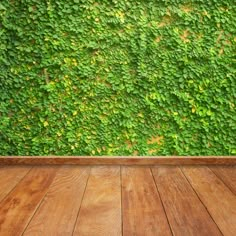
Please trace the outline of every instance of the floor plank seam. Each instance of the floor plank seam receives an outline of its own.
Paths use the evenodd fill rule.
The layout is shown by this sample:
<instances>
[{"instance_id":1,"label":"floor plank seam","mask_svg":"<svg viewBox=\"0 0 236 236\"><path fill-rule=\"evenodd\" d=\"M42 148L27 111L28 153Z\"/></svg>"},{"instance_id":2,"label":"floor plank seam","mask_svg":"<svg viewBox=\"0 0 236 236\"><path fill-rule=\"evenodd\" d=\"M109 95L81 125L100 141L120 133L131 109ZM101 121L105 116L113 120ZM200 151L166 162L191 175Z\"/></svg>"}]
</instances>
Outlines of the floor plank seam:
<instances>
[{"instance_id":1,"label":"floor plank seam","mask_svg":"<svg viewBox=\"0 0 236 236\"><path fill-rule=\"evenodd\" d=\"M227 183L216 173L215 174L215 170L214 172L208 165L207 168L222 182L230 191L235 197L236 195L232 190L231 187L229 187Z\"/></svg>"},{"instance_id":2,"label":"floor plank seam","mask_svg":"<svg viewBox=\"0 0 236 236\"><path fill-rule=\"evenodd\" d=\"M72 232L72 236L74 235L74 233L76 226L79 216L79 215L81 208L84 198L84 197L87 187L91 172L92 168L90 165L90 167L89 172L85 187L83 193L79 209L78 210L77 216L76 217L74 225Z\"/></svg>"},{"instance_id":3,"label":"floor plank seam","mask_svg":"<svg viewBox=\"0 0 236 236\"><path fill-rule=\"evenodd\" d=\"M22 233L21 236L23 236L26 231L28 227L32 221L36 213L42 204L44 199L47 195L51 185L52 185L53 182L57 173L59 170L56 170L55 177L54 175L53 179L48 187L48 188L41 200L39 201L38 205L30 218L29 217L29 222L26 224L25 228ZM62 168L61 166L59 169Z\"/></svg>"},{"instance_id":4,"label":"floor plank seam","mask_svg":"<svg viewBox=\"0 0 236 236\"><path fill-rule=\"evenodd\" d=\"M22 177L16 184L9 192L4 198L3 196L3 198L0 202L3 202L5 199L6 198L13 192L21 181L23 181L23 180L29 173L33 168L32 166L27 172L26 174L22 176Z\"/></svg>"},{"instance_id":5,"label":"floor plank seam","mask_svg":"<svg viewBox=\"0 0 236 236\"><path fill-rule=\"evenodd\" d=\"M188 178L185 174L184 171L183 171L181 166L179 166L179 168L181 171L183 175L189 184L199 200L203 206L206 210L212 220L215 224L221 234L224 236L224 235L220 228L212 216L207 207L203 202L199 195L192 185Z\"/></svg>"},{"instance_id":6,"label":"floor plank seam","mask_svg":"<svg viewBox=\"0 0 236 236\"><path fill-rule=\"evenodd\" d=\"M159 194L160 201L162 205L163 209L164 212L169 226L171 234L173 235L171 236L174 236L174 233L168 218L166 210L160 194L158 187L153 174L152 168L151 167L149 168L153 179L155 185L157 190L158 196Z\"/></svg>"},{"instance_id":7,"label":"floor plank seam","mask_svg":"<svg viewBox=\"0 0 236 236\"><path fill-rule=\"evenodd\" d=\"M122 183L122 167L120 164L120 184L121 192L120 190L121 194L120 197L121 195L121 235L123 236L124 235L123 228L123 206L122 191L122 186L123 188Z\"/></svg>"}]
</instances>

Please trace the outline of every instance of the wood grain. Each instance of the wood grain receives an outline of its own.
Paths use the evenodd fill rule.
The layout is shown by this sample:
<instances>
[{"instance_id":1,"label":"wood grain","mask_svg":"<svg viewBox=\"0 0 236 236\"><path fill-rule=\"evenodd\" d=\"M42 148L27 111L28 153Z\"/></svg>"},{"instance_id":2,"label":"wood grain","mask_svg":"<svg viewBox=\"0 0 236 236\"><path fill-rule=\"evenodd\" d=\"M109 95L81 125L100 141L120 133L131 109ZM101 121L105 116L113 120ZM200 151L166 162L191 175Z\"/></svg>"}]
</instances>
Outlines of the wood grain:
<instances>
[{"instance_id":1,"label":"wood grain","mask_svg":"<svg viewBox=\"0 0 236 236\"><path fill-rule=\"evenodd\" d=\"M232 192L236 195L236 166L216 166L211 166L210 168L217 176L219 178L230 188Z\"/></svg>"},{"instance_id":2,"label":"wood grain","mask_svg":"<svg viewBox=\"0 0 236 236\"><path fill-rule=\"evenodd\" d=\"M122 201L123 223L123 235L128 236L132 235L141 236L145 235L152 236L164 235L166 236L171 235L171 233L162 204L157 191L154 180L151 173L150 168L146 168L126 167L122 167Z\"/></svg>"},{"instance_id":3,"label":"wood grain","mask_svg":"<svg viewBox=\"0 0 236 236\"><path fill-rule=\"evenodd\" d=\"M30 171L31 167L15 166L10 166L4 167L6 166L0 166L0 201L9 193L24 176Z\"/></svg>"},{"instance_id":4,"label":"wood grain","mask_svg":"<svg viewBox=\"0 0 236 236\"><path fill-rule=\"evenodd\" d=\"M121 177L120 166L94 166L90 176L88 171L91 167L79 166L45 166L0 166L0 235L8 236L29 235L89 235L122 235L122 228L124 236L135 235L171 235L170 224L173 235L220 235L220 230L223 235L235 235L236 225L235 166L210 166L210 168L201 166L188 166L182 167L183 173L178 167L164 166L152 167L156 183L153 178L150 168L142 166L123 166ZM85 187L87 178L88 180L87 188Z\"/></svg>"},{"instance_id":5,"label":"wood grain","mask_svg":"<svg viewBox=\"0 0 236 236\"><path fill-rule=\"evenodd\" d=\"M217 164L232 165L236 165L236 156L25 156L17 157L13 156L3 157L0 156L0 165L4 165L27 164L34 165L57 164L59 165L64 164L91 165L160 165L164 164L173 165L189 165L210 164L208 165Z\"/></svg>"},{"instance_id":6,"label":"wood grain","mask_svg":"<svg viewBox=\"0 0 236 236\"><path fill-rule=\"evenodd\" d=\"M120 174L120 167L105 167L93 167L91 171L84 197L79 214L78 220L75 227L74 235L85 236L105 236L103 235L116 236L121 235L121 197Z\"/></svg>"},{"instance_id":7,"label":"wood grain","mask_svg":"<svg viewBox=\"0 0 236 236\"><path fill-rule=\"evenodd\" d=\"M221 235L221 233L209 214L190 185L181 171L178 167L162 167L161 166L152 168L153 174L162 200L164 205L165 209L173 234L177 236L192 236L199 235L204 236L215 235Z\"/></svg>"},{"instance_id":8,"label":"wood grain","mask_svg":"<svg viewBox=\"0 0 236 236\"><path fill-rule=\"evenodd\" d=\"M8 236L16 236L21 235L24 230L37 207L44 196L54 177L56 172L56 169L52 167L44 167L42 168L38 167L34 167L30 171L13 190L4 199L0 204L0 229L1 235Z\"/></svg>"},{"instance_id":9,"label":"wood grain","mask_svg":"<svg viewBox=\"0 0 236 236\"><path fill-rule=\"evenodd\" d=\"M90 169L89 167L67 166L63 166L58 172L45 197L43 201L26 230L24 234L25 236L38 235L55 235L60 236L72 235L74 226L86 185L89 174Z\"/></svg>"},{"instance_id":10,"label":"wood grain","mask_svg":"<svg viewBox=\"0 0 236 236\"><path fill-rule=\"evenodd\" d=\"M231 236L235 235L236 231L236 197L225 185L211 170L206 167L182 167L184 173L195 190L203 203L206 207L223 234L223 235L227 236L227 235Z\"/></svg>"}]
</instances>

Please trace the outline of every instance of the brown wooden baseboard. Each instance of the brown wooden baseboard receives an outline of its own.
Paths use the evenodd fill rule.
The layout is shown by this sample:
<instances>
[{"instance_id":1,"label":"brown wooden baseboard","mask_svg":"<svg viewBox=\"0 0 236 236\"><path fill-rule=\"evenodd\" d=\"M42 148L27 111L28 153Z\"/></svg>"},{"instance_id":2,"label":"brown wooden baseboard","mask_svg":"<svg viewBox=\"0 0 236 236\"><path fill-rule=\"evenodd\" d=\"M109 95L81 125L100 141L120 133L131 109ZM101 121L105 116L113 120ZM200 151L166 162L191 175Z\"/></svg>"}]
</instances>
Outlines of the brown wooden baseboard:
<instances>
[{"instance_id":1,"label":"brown wooden baseboard","mask_svg":"<svg viewBox=\"0 0 236 236\"><path fill-rule=\"evenodd\" d=\"M65 164L88 165L202 165L206 164L211 165L236 165L236 156L0 156L0 165L17 165L21 164L28 165L44 165L53 164L60 165Z\"/></svg>"}]
</instances>

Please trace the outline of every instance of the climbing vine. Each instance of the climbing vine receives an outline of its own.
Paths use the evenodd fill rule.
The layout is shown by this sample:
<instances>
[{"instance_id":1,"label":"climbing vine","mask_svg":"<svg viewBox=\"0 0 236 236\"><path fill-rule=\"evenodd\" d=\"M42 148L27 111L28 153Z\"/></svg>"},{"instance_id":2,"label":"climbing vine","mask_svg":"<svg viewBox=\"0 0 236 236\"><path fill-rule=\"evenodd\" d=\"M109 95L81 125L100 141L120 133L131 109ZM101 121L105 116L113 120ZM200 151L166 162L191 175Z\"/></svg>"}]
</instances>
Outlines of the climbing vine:
<instances>
[{"instance_id":1,"label":"climbing vine","mask_svg":"<svg viewBox=\"0 0 236 236\"><path fill-rule=\"evenodd\" d=\"M75 0L71 1L55 0L1 0L0 5L0 155L232 155L236 154L236 115L235 110L236 90L236 7L233 0L135 0Z\"/></svg>"}]
</instances>

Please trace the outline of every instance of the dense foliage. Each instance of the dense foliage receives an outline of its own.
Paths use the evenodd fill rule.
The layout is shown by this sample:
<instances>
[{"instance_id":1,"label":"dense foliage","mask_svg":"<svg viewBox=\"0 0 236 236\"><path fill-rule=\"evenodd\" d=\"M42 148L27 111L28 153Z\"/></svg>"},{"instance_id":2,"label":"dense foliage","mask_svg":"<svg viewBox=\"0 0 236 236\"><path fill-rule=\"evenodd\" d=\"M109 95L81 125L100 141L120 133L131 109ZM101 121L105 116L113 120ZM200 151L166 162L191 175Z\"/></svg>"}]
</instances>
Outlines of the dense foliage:
<instances>
[{"instance_id":1,"label":"dense foliage","mask_svg":"<svg viewBox=\"0 0 236 236\"><path fill-rule=\"evenodd\" d=\"M0 155L232 155L236 153L236 115L235 111L236 65L236 7L234 0L95 0L1 0L0 5Z\"/></svg>"}]
</instances>

